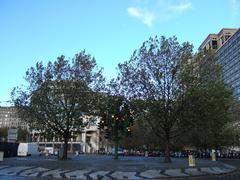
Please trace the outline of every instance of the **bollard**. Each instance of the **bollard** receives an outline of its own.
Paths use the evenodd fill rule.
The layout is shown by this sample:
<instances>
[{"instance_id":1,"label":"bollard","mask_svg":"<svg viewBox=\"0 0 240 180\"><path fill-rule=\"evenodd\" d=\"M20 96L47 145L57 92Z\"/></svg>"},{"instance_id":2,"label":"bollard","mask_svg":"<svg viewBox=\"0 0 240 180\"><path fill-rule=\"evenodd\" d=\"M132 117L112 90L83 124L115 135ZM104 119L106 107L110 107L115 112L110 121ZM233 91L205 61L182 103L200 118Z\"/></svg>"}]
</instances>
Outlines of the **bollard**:
<instances>
[{"instance_id":1,"label":"bollard","mask_svg":"<svg viewBox=\"0 0 240 180\"><path fill-rule=\"evenodd\" d=\"M216 153L214 152L213 151L211 155L212 161L216 161Z\"/></svg>"},{"instance_id":2,"label":"bollard","mask_svg":"<svg viewBox=\"0 0 240 180\"><path fill-rule=\"evenodd\" d=\"M196 163L195 161L195 157L193 155L189 155L189 166L191 167L195 167Z\"/></svg>"},{"instance_id":3,"label":"bollard","mask_svg":"<svg viewBox=\"0 0 240 180\"><path fill-rule=\"evenodd\" d=\"M145 157L148 157L148 151L145 151Z\"/></svg>"},{"instance_id":4,"label":"bollard","mask_svg":"<svg viewBox=\"0 0 240 180\"><path fill-rule=\"evenodd\" d=\"M3 161L4 156L4 152L2 151L0 151L0 161Z\"/></svg>"}]
</instances>

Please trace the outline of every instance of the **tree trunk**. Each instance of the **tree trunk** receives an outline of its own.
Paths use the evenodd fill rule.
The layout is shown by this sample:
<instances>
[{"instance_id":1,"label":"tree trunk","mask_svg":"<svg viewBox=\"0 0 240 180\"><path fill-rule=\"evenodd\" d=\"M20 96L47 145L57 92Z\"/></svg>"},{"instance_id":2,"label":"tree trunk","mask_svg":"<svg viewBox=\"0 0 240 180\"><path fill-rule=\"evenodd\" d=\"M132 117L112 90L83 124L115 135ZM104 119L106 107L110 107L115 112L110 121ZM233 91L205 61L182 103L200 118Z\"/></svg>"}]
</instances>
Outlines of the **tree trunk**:
<instances>
[{"instance_id":1,"label":"tree trunk","mask_svg":"<svg viewBox=\"0 0 240 180\"><path fill-rule=\"evenodd\" d=\"M114 145L114 159L118 159L118 151L119 141L117 140L115 140Z\"/></svg>"},{"instance_id":2,"label":"tree trunk","mask_svg":"<svg viewBox=\"0 0 240 180\"><path fill-rule=\"evenodd\" d=\"M67 156L68 146L68 138L64 138L64 144L63 155L62 160L67 160Z\"/></svg>"},{"instance_id":3,"label":"tree trunk","mask_svg":"<svg viewBox=\"0 0 240 180\"><path fill-rule=\"evenodd\" d=\"M170 163L171 162L170 151L170 143L169 139L166 139L165 150L165 155L164 162L166 163Z\"/></svg>"}]
</instances>

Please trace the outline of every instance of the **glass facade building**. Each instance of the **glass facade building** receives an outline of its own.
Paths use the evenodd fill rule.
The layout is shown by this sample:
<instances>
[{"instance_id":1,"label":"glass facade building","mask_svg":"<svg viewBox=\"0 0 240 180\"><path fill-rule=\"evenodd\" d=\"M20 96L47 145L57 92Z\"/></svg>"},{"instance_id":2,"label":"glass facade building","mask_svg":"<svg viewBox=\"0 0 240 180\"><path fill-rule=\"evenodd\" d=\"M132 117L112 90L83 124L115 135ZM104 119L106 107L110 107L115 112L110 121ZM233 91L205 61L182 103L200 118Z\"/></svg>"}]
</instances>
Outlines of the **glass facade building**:
<instances>
[{"instance_id":1,"label":"glass facade building","mask_svg":"<svg viewBox=\"0 0 240 180\"><path fill-rule=\"evenodd\" d=\"M239 100L240 100L240 29L238 29L238 31L232 35L224 45L216 51L216 55L220 64L223 66L223 70L224 78L225 82L233 88L235 97Z\"/></svg>"},{"instance_id":2,"label":"glass facade building","mask_svg":"<svg viewBox=\"0 0 240 180\"><path fill-rule=\"evenodd\" d=\"M222 65L223 69L223 74L225 82L231 87L233 88L235 97L239 100L240 100L240 29L234 28L224 28L217 34L209 34L205 40L202 43L199 48L199 51L205 51L210 50L210 49L215 51L219 62Z\"/></svg>"}]
</instances>

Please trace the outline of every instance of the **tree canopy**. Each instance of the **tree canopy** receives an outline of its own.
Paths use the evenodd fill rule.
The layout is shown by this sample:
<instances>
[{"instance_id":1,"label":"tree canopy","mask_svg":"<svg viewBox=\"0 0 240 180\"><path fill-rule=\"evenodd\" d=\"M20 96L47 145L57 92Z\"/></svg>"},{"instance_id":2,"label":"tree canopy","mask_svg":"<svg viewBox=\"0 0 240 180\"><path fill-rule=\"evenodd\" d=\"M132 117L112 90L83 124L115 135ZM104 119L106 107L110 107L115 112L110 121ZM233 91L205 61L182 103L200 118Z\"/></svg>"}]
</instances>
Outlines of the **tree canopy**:
<instances>
[{"instance_id":1,"label":"tree canopy","mask_svg":"<svg viewBox=\"0 0 240 180\"><path fill-rule=\"evenodd\" d=\"M232 90L224 81L222 70L222 66L218 63L216 58L213 52L207 52L201 53L197 54L193 61L194 69L192 76L195 81L191 80L192 86L188 90L188 104L192 115L191 117L194 121L193 127L190 132L192 133L190 137L194 137L192 140L192 144L197 147L205 149L210 148L218 149L222 147L227 142L224 142L225 138L224 137L225 133L224 132L226 127L231 121L230 113L230 109L233 104L233 94Z\"/></svg>"},{"instance_id":2,"label":"tree canopy","mask_svg":"<svg viewBox=\"0 0 240 180\"><path fill-rule=\"evenodd\" d=\"M137 101L141 107L139 112L141 117L145 119L152 131L160 138L164 139L166 143L165 146L165 162L170 162L170 152L169 150L170 140L176 136L185 129L187 119L183 116L185 91L184 86L182 83L182 72L184 69L183 59L187 60L192 57L192 46L188 43L180 45L175 37L170 38L160 37L162 38L155 37L145 41L139 49L134 52L129 61L119 65L119 72L118 79L122 87L122 90L128 98Z\"/></svg>"},{"instance_id":3,"label":"tree canopy","mask_svg":"<svg viewBox=\"0 0 240 180\"><path fill-rule=\"evenodd\" d=\"M212 53L193 55L192 50L193 46L186 42L181 44L177 41L176 37L168 38L156 36L144 42L138 50L135 50L129 61L119 64L119 73L117 79L120 85L120 91L138 107L136 112L138 119L146 124L146 128L150 128L153 133L161 140L165 141L165 162L170 162L170 147L175 138L186 134L191 131L197 137L202 141L207 138L216 147L218 148L223 128L229 120L228 112L230 107L229 105L232 100L232 92L224 82L221 67Z\"/></svg>"},{"instance_id":4,"label":"tree canopy","mask_svg":"<svg viewBox=\"0 0 240 180\"><path fill-rule=\"evenodd\" d=\"M97 93L103 89L104 85L104 79L102 75L102 69L98 69L95 59L84 51L82 51L71 60L66 60L64 56L58 57L56 61L48 63L45 67L42 62L37 62L36 67L32 67L27 70L25 78L28 84L26 88L15 88L12 93L12 98L14 103L18 110L20 117L27 121L31 128L58 136L62 138L64 142L64 155L63 159L67 159L67 149L68 141L73 135L82 130L84 117L89 114L93 115L96 109L95 104Z\"/></svg>"},{"instance_id":5,"label":"tree canopy","mask_svg":"<svg viewBox=\"0 0 240 180\"><path fill-rule=\"evenodd\" d=\"M105 134L105 138L113 142L115 150L114 154L114 158L118 160L118 155L119 141L126 137L131 135L132 131L133 121L133 117L131 111L129 102L125 101L123 97L115 96L106 96L106 100L104 104L105 104L102 108L101 116L101 120L99 124L99 129Z\"/></svg>"}]
</instances>

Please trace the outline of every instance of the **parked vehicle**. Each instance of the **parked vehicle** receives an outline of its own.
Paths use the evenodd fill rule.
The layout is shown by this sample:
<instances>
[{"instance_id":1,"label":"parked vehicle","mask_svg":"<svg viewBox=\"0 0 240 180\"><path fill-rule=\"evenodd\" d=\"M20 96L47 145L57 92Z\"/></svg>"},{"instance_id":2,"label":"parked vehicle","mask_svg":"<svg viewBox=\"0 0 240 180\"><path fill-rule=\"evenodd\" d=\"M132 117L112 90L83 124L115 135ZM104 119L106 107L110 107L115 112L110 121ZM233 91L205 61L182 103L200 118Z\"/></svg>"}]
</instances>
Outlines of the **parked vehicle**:
<instances>
[{"instance_id":1,"label":"parked vehicle","mask_svg":"<svg viewBox=\"0 0 240 180\"><path fill-rule=\"evenodd\" d=\"M39 146L35 143L20 143L18 147L17 155L20 156L24 156L37 155L39 154L38 147Z\"/></svg>"},{"instance_id":2,"label":"parked vehicle","mask_svg":"<svg viewBox=\"0 0 240 180\"><path fill-rule=\"evenodd\" d=\"M54 148L52 147L45 147L44 150L45 155L54 155Z\"/></svg>"}]
</instances>

